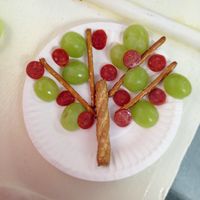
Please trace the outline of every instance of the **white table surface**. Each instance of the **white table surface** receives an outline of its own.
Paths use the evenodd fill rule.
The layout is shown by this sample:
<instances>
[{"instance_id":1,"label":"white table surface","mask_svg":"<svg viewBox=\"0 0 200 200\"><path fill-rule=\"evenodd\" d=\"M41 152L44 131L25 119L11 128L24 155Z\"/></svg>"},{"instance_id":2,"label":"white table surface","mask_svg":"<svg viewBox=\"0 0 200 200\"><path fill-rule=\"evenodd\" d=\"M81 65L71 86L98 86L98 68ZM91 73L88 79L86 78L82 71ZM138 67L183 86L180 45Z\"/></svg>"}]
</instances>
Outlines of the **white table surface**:
<instances>
[{"instance_id":1,"label":"white table surface","mask_svg":"<svg viewBox=\"0 0 200 200\"><path fill-rule=\"evenodd\" d=\"M174 20L182 24L183 24L200 31L200 19L199 8L200 4L199 0L129 0L129 1L148 9Z\"/></svg>"},{"instance_id":2,"label":"white table surface","mask_svg":"<svg viewBox=\"0 0 200 200\"><path fill-rule=\"evenodd\" d=\"M59 31L70 24L85 22L93 20L114 20L126 23L130 23L130 19L124 19L116 15L99 8L86 4L88 3L74 0L60 0L56 3L52 0L24 0L18 1L6 0L0 0L0 18L4 20L6 27L6 33L0 47L0 89L1 93L0 106L0 199L33 199L37 200L41 199L72 200L101 200L105 199L116 200L127 200L131 199L142 200L159 200L164 198L176 174L182 159L194 135L199 123L200 115L200 94L199 80L200 68L200 53L192 48L169 39L166 45L171 45L174 49L179 48L178 53L174 54L171 51L171 56L179 62L179 71L191 80L193 87L192 95L188 98L184 100L184 112L181 125L174 141L166 153L154 164L144 171L132 177L120 181L104 183L96 183L79 180L64 174L52 166L44 160L33 146L26 132L23 120L22 109L22 94L25 75L25 67L27 62L34 58L38 51L47 42ZM138 1L133 2L138 2L150 8L161 4L161 0L153 1ZM193 15L197 17L197 12L188 12L187 5L181 9L185 9L184 16L188 24ZM163 5L165 9L160 5L157 9L161 11L172 8L174 6L165 2ZM198 29L200 26L198 22L190 25ZM182 5L181 1L176 0L176 4ZM193 4L198 3L193 0Z\"/></svg>"}]
</instances>

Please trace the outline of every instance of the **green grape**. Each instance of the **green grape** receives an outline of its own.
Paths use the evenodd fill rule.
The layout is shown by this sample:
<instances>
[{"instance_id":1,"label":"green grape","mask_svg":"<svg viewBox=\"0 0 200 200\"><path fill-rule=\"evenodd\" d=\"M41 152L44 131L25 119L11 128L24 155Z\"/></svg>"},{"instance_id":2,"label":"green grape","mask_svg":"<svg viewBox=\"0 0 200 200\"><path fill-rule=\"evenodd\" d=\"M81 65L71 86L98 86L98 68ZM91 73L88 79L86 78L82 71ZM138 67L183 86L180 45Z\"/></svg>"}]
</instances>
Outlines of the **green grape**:
<instances>
[{"instance_id":1,"label":"green grape","mask_svg":"<svg viewBox=\"0 0 200 200\"><path fill-rule=\"evenodd\" d=\"M78 129L79 128L77 120L80 113L86 110L85 109L80 103L73 103L71 104L65 108L61 116L61 117L60 121L62 125L66 130L73 131Z\"/></svg>"},{"instance_id":2,"label":"green grape","mask_svg":"<svg viewBox=\"0 0 200 200\"><path fill-rule=\"evenodd\" d=\"M4 30L4 25L1 19L0 22L0 38L3 34Z\"/></svg>"},{"instance_id":3,"label":"green grape","mask_svg":"<svg viewBox=\"0 0 200 200\"><path fill-rule=\"evenodd\" d=\"M83 56L86 51L86 43L84 38L79 34L75 32L67 32L62 38L60 43L61 47L62 48L66 50L69 55L69 56L73 57L78 58L82 56Z\"/></svg>"},{"instance_id":4,"label":"green grape","mask_svg":"<svg viewBox=\"0 0 200 200\"><path fill-rule=\"evenodd\" d=\"M88 67L83 63L82 62L73 60L74 61L70 61L70 62L63 70L62 75L63 77L68 83L76 85L81 84L85 82L87 82L89 74L88 76Z\"/></svg>"},{"instance_id":5,"label":"green grape","mask_svg":"<svg viewBox=\"0 0 200 200\"><path fill-rule=\"evenodd\" d=\"M41 99L48 102L55 100L57 96L59 93L59 89L56 83L51 79L47 77L43 77L39 79L34 83L34 90L37 96Z\"/></svg>"},{"instance_id":6,"label":"green grape","mask_svg":"<svg viewBox=\"0 0 200 200\"><path fill-rule=\"evenodd\" d=\"M110 55L113 66L114 65L121 70L126 71L127 71L127 67L125 66L123 62L123 58L124 54L127 50L123 45L119 44L118 44L114 46L113 46L110 52Z\"/></svg>"},{"instance_id":7,"label":"green grape","mask_svg":"<svg viewBox=\"0 0 200 200\"><path fill-rule=\"evenodd\" d=\"M167 93L171 96L178 99L182 99L187 96L191 93L192 87L188 79L180 74L174 73L169 75L164 79L164 87Z\"/></svg>"},{"instance_id":8,"label":"green grape","mask_svg":"<svg viewBox=\"0 0 200 200\"><path fill-rule=\"evenodd\" d=\"M155 106L149 102L145 100L141 100L132 107L130 109L132 116L133 120L139 125L145 128L148 128L153 126L157 123L159 116L159 114Z\"/></svg>"},{"instance_id":9,"label":"green grape","mask_svg":"<svg viewBox=\"0 0 200 200\"><path fill-rule=\"evenodd\" d=\"M128 71L125 75L124 79L123 84L129 91L134 92L138 92L142 90L147 86L149 78L148 74L142 67L138 66L139 67L136 67Z\"/></svg>"},{"instance_id":10,"label":"green grape","mask_svg":"<svg viewBox=\"0 0 200 200\"><path fill-rule=\"evenodd\" d=\"M148 48L149 44L149 39L148 32L140 25L139 25L135 24L137 25L132 25L128 27L125 31L123 35L123 41L125 46L129 49L133 49L142 54Z\"/></svg>"}]
</instances>

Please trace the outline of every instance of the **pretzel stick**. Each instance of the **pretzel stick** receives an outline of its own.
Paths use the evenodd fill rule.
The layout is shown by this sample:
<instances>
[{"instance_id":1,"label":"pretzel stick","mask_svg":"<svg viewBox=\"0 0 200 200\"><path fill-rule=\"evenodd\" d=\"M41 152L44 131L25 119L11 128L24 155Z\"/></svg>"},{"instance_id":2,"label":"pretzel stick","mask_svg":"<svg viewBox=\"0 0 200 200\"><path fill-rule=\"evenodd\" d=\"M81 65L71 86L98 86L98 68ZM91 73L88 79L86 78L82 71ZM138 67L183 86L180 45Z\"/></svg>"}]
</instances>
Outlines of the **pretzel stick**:
<instances>
[{"instance_id":1,"label":"pretzel stick","mask_svg":"<svg viewBox=\"0 0 200 200\"><path fill-rule=\"evenodd\" d=\"M42 58L38 60L40 61L40 62L49 73L54 77L68 90L69 90L74 97L86 108L86 110L94 114L96 113L94 111L87 102L72 88L58 73L48 64L44 58Z\"/></svg>"},{"instance_id":2,"label":"pretzel stick","mask_svg":"<svg viewBox=\"0 0 200 200\"><path fill-rule=\"evenodd\" d=\"M150 49L148 49L142 54L140 62L137 64L139 65L143 63L153 52L157 49L166 41L166 37L164 36L163 36L153 44L151 44L153 45L148 48Z\"/></svg>"},{"instance_id":3,"label":"pretzel stick","mask_svg":"<svg viewBox=\"0 0 200 200\"><path fill-rule=\"evenodd\" d=\"M105 80L101 80L96 83L96 96L95 100L97 117L96 132L98 145L97 156L97 160L98 166L104 166L109 165L110 159L111 150L110 143L109 132L110 126L110 122L108 106L108 96L107 85Z\"/></svg>"},{"instance_id":4,"label":"pretzel stick","mask_svg":"<svg viewBox=\"0 0 200 200\"><path fill-rule=\"evenodd\" d=\"M149 56L158 48L166 41L166 37L164 36L163 36L158 40L147 50L142 54L140 62L136 65L138 65L142 64L148 57ZM125 76L125 74L120 77L120 78L109 91L109 97L113 96L118 90L123 83L123 80Z\"/></svg>"},{"instance_id":5,"label":"pretzel stick","mask_svg":"<svg viewBox=\"0 0 200 200\"><path fill-rule=\"evenodd\" d=\"M122 107L119 109L127 109L134 105L135 104L146 95L151 92L151 90L155 88L167 75L173 71L177 64L177 62L173 61L175 62L173 62L164 69L156 79L155 79L142 91L128 103L126 104Z\"/></svg>"},{"instance_id":6,"label":"pretzel stick","mask_svg":"<svg viewBox=\"0 0 200 200\"><path fill-rule=\"evenodd\" d=\"M91 99L91 106L94 107L95 91L94 73L93 59L92 46L91 29L87 29L86 31L86 35L87 49L88 64L89 72L89 83L90 87Z\"/></svg>"}]
</instances>

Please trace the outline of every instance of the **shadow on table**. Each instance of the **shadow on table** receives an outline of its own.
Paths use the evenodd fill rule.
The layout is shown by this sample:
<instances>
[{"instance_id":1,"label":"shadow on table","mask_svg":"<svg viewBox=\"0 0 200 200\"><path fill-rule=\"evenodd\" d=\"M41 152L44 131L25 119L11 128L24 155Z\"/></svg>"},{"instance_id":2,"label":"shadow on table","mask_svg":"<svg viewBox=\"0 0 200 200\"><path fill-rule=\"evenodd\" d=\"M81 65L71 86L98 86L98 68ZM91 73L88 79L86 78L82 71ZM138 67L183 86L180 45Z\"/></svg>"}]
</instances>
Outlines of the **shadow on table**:
<instances>
[{"instance_id":1,"label":"shadow on table","mask_svg":"<svg viewBox=\"0 0 200 200\"><path fill-rule=\"evenodd\" d=\"M195 136L181 164L181 166L173 184L166 198L166 200L199 200L200 198L200 125Z\"/></svg>"}]
</instances>

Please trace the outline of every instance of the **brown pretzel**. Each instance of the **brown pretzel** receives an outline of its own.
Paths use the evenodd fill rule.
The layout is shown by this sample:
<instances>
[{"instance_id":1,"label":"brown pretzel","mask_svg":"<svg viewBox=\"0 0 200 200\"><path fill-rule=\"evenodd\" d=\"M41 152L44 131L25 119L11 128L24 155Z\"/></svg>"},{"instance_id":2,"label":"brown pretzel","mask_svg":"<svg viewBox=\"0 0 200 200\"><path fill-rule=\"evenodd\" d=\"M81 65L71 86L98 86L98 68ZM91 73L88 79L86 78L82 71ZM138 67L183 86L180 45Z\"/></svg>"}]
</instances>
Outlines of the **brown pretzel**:
<instances>
[{"instance_id":1,"label":"brown pretzel","mask_svg":"<svg viewBox=\"0 0 200 200\"><path fill-rule=\"evenodd\" d=\"M73 96L86 108L86 110L94 114L95 114L94 110L91 107L75 90L57 73L46 61L44 58L42 58L39 60L40 62L48 72L60 82L66 89L70 91Z\"/></svg>"},{"instance_id":2,"label":"brown pretzel","mask_svg":"<svg viewBox=\"0 0 200 200\"><path fill-rule=\"evenodd\" d=\"M95 102L97 118L96 131L97 139L98 143L97 160L98 166L104 166L109 165L110 159L111 150L110 143L109 132L110 126L110 122L108 106L108 94L107 85L105 80L101 80L96 83L96 95Z\"/></svg>"},{"instance_id":3,"label":"brown pretzel","mask_svg":"<svg viewBox=\"0 0 200 200\"><path fill-rule=\"evenodd\" d=\"M154 51L158 48L166 41L166 37L164 36L162 36L159 40L154 43L151 47L142 54L140 62L136 65L138 65L142 64ZM123 80L125 76L125 74L120 77L120 78L109 91L109 97L113 96L118 90L123 83Z\"/></svg>"},{"instance_id":4,"label":"brown pretzel","mask_svg":"<svg viewBox=\"0 0 200 200\"><path fill-rule=\"evenodd\" d=\"M90 88L91 102L91 106L94 107L95 91L94 73L93 59L92 46L91 29L87 29L86 31L86 35L87 51L88 62L89 74L89 84Z\"/></svg>"},{"instance_id":5,"label":"brown pretzel","mask_svg":"<svg viewBox=\"0 0 200 200\"><path fill-rule=\"evenodd\" d=\"M146 95L151 92L151 90L155 88L167 75L173 71L177 64L177 62L173 61L175 62L173 62L164 69L156 79L155 79L142 91L128 103L126 104L122 107L119 109L127 109L134 105L135 104Z\"/></svg>"}]
</instances>

